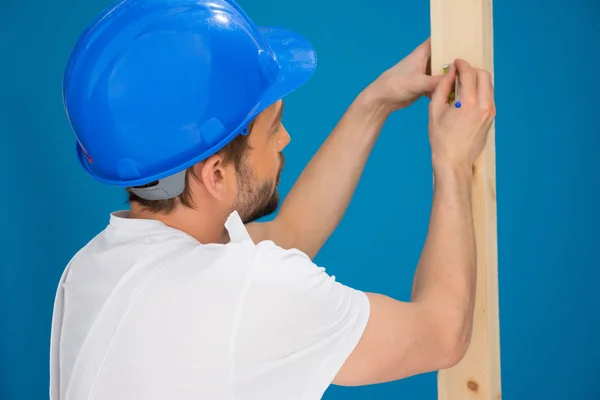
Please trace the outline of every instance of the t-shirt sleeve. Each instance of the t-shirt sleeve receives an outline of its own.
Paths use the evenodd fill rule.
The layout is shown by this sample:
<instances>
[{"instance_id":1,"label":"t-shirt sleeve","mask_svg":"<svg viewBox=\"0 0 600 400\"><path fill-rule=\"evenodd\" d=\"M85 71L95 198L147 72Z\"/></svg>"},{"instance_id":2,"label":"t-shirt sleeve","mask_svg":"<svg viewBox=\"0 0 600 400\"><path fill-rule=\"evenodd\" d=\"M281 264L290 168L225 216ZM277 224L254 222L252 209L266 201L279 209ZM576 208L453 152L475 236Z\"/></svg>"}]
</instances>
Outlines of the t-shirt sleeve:
<instances>
[{"instance_id":1,"label":"t-shirt sleeve","mask_svg":"<svg viewBox=\"0 0 600 400\"><path fill-rule=\"evenodd\" d=\"M234 333L232 339L233 381L236 399L250 400L259 399L320 399L362 336L369 318L370 308L367 296L362 292L339 283L322 268L316 265L302 252L295 250L284 250L269 242L261 242L257 247L257 253L235 318Z\"/></svg>"}]
</instances>

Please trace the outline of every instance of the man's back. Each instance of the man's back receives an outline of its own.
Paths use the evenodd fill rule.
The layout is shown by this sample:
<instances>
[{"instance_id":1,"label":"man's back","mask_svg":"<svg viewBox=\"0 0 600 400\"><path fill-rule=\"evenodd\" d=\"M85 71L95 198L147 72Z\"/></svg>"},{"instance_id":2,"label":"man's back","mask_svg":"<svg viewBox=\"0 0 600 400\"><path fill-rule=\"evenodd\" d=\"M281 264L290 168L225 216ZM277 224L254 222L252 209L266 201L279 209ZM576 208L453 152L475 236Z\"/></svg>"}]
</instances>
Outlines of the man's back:
<instances>
[{"instance_id":1,"label":"man's back","mask_svg":"<svg viewBox=\"0 0 600 400\"><path fill-rule=\"evenodd\" d=\"M236 212L231 215L226 225L232 239L228 244L202 244L183 232L169 227L156 220L128 219L125 212L112 214L109 226L76 255L71 263L63 285L64 303L61 324L53 334L58 340L59 371L52 370L53 379L60 379L60 399L166 399L315 399L320 397L361 337L369 316L369 302L363 293L339 284L298 251L286 251L269 242L253 244Z\"/></svg>"}]
</instances>

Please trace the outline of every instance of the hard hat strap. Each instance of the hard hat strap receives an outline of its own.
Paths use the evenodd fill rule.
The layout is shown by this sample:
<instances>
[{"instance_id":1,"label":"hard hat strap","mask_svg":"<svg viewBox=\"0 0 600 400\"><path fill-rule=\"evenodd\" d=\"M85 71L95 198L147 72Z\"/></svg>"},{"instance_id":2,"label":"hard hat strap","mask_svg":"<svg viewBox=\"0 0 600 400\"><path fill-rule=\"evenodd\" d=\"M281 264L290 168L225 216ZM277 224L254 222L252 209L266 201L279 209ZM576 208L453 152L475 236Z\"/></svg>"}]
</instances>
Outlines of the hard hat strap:
<instances>
[{"instance_id":1,"label":"hard hat strap","mask_svg":"<svg viewBox=\"0 0 600 400\"><path fill-rule=\"evenodd\" d=\"M148 200L164 200L176 197L182 193L185 189L186 169L170 176L161 179L154 185L147 187L135 187L128 189L133 193L143 199Z\"/></svg>"}]
</instances>

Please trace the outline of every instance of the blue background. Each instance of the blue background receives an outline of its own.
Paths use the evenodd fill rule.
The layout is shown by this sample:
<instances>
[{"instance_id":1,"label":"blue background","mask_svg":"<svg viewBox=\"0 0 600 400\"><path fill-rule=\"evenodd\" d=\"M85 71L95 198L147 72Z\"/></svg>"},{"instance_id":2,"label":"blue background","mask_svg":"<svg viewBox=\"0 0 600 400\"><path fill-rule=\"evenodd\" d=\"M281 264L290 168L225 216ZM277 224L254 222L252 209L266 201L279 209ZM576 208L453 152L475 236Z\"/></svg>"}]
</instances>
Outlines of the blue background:
<instances>
[{"instance_id":1,"label":"blue background","mask_svg":"<svg viewBox=\"0 0 600 400\"><path fill-rule=\"evenodd\" d=\"M495 61L497 104L497 179L503 391L505 399L600 399L600 387L595 381L600 370L600 316L595 290L600 274L599 247L600 131L598 120L600 9L597 0L519 0L504 0L495 6ZM91 181L76 164L73 138L60 101L62 71L72 45L94 15L110 3L106 0L71 1L5 0L0 3L0 205L4 233L0 242L0 400L47 398L49 329L56 283L69 258L107 223L109 211L126 207L123 191ZM281 25L301 32L313 42L319 54L319 69L306 87L287 98L284 122L294 138L287 150L287 166L281 187L285 193L356 94L382 71L400 59L429 34L429 2L383 0L369 4L356 0L243 0L241 4L258 24ZM427 102L422 101L390 118L373 153L347 215L316 260L342 281L358 288L408 299L414 270L426 232L432 184L426 126ZM325 399L436 399L435 373L387 384L363 388L330 388Z\"/></svg>"}]
</instances>

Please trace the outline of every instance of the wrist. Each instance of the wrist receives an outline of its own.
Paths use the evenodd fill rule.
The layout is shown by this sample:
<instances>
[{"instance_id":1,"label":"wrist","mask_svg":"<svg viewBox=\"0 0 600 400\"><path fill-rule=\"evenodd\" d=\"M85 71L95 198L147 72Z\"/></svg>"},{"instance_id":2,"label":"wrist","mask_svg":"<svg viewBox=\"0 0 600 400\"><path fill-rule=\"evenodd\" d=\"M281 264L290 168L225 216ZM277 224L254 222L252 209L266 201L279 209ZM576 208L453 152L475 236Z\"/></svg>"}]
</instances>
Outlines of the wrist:
<instances>
[{"instance_id":1,"label":"wrist","mask_svg":"<svg viewBox=\"0 0 600 400\"><path fill-rule=\"evenodd\" d=\"M471 184L473 179L473 173L472 166L465 163L452 162L434 161L432 165L433 165L433 171L435 180L447 180L458 181L467 184Z\"/></svg>"},{"instance_id":2,"label":"wrist","mask_svg":"<svg viewBox=\"0 0 600 400\"><path fill-rule=\"evenodd\" d=\"M369 86L362 91L361 91L354 101L352 105L354 108L370 116L375 120L381 121L385 121L392 111L387 105L386 103L371 86Z\"/></svg>"}]
</instances>

